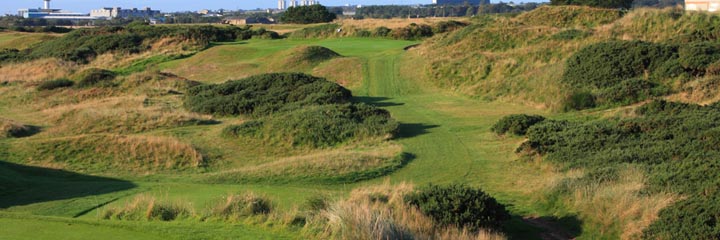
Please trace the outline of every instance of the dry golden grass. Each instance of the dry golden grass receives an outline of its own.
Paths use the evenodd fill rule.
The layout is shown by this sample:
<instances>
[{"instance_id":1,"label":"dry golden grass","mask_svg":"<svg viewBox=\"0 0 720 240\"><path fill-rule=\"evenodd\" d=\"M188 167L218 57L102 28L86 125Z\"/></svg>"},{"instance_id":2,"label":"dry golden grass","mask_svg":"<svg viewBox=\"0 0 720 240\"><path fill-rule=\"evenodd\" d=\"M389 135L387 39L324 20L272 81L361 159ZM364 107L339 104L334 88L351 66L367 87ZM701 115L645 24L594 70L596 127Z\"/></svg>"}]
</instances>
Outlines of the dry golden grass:
<instances>
[{"instance_id":1,"label":"dry golden grass","mask_svg":"<svg viewBox=\"0 0 720 240\"><path fill-rule=\"evenodd\" d=\"M331 81L338 83L344 87L352 89L358 87L362 84L363 73L361 60L357 58L335 58L320 65L313 70L312 74L316 76L323 77Z\"/></svg>"},{"instance_id":2,"label":"dry golden grass","mask_svg":"<svg viewBox=\"0 0 720 240\"><path fill-rule=\"evenodd\" d=\"M115 97L86 101L76 104L59 106L41 111L55 126L50 129L49 133L60 134L118 133L140 133L157 129L202 124L213 120L210 115L202 115L188 112L184 110L168 108L161 106L145 106L149 98L140 96L129 96L125 97Z\"/></svg>"},{"instance_id":3,"label":"dry golden grass","mask_svg":"<svg viewBox=\"0 0 720 240\"><path fill-rule=\"evenodd\" d=\"M621 172L620 177L617 181L587 185L574 189L566 201L568 205L577 210L585 221L590 220L592 225L596 225L600 232L607 235L609 229L619 229L621 239L640 239L643 230L658 218L659 211L680 199L677 194L667 193L655 193L650 195L639 193L646 186L644 173L637 168L631 167Z\"/></svg>"},{"instance_id":4,"label":"dry golden grass","mask_svg":"<svg viewBox=\"0 0 720 240\"><path fill-rule=\"evenodd\" d=\"M684 84L681 88L681 92L676 94L671 95L667 97L668 100L699 104L703 105L712 103L720 101L720 91L717 90L720 85L720 76L713 75L702 78L695 79L689 82Z\"/></svg>"},{"instance_id":5,"label":"dry golden grass","mask_svg":"<svg viewBox=\"0 0 720 240\"><path fill-rule=\"evenodd\" d=\"M405 205L404 196L413 190L413 186L405 183L392 186L388 183L381 185L361 188L353 190L348 198L331 204L328 208L309 218L305 229L320 229L318 238L327 239L405 239L409 238L416 239L506 239L500 234L482 230L476 233L458 229L437 227L430 218L424 215L416 208Z\"/></svg>"},{"instance_id":6,"label":"dry golden grass","mask_svg":"<svg viewBox=\"0 0 720 240\"><path fill-rule=\"evenodd\" d=\"M103 219L134 220L146 220L150 221L155 220L166 221L170 221L181 218L187 218L195 216L195 212L192 206L186 202L178 201L158 200L156 197L143 194L140 194L121 207L107 208L103 211L101 215Z\"/></svg>"},{"instance_id":7,"label":"dry golden grass","mask_svg":"<svg viewBox=\"0 0 720 240\"><path fill-rule=\"evenodd\" d=\"M18 153L11 160L39 166L60 167L64 169L83 172L104 173L116 174L125 172L133 175L150 174L162 171L174 171L195 169L207 165L204 157L191 145L174 138L168 137L112 135L82 135L69 137L41 139L30 141L14 142L8 145L8 151Z\"/></svg>"},{"instance_id":8,"label":"dry golden grass","mask_svg":"<svg viewBox=\"0 0 720 240\"><path fill-rule=\"evenodd\" d=\"M78 70L79 66L75 63L62 61L57 59L42 59L24 63L0 64L0 81L15 82L36 82L66 77Z\"/></svg>"},{"instance_id":9,"label":"dry golden grass","mask_svg":"<svg viewBox=\"0 0 720 240\"><path fill-rule=\"evenodd\" d=\"M205 217L206 218L219 218L226 221L238 221L248 217L259 215L268 215L273 209L273 204L267 197L261 196L251 192L248 192L244 194L231 194L219 200L216 204L212 205Z\"/></svg>"},{"instance_id":10,"label":"dry golden grass","mask_svg":"<svg viewBox=\"0 0 720 240\"><path fill-rule=\"evenodd\" d=\"M62 35L61 34L41 33L35 33L13 32L2 32L0 35L0 49L6 48L23 50L28 48L37 43L54 39Z\"/></svg>"},{"instance_id":11,"label":"dry golden grass","mask_svg":"<svg viewBox=\"0 0 720 240\"><path fill-rule=\"evenodd\" d=\"M237 182L248 181L256 181L262 179L277 181L287 181L294 178L328 178L337 177L358 172L373 170L395 164L401 160L402 147L396 143L384 142L362 146L348 146L336 149L319 151L307 154L299 154L291 157L279 158L272 157L272 161L215 173L209 176L210 181L233 181Z\"/></svg>"}]
</instances>

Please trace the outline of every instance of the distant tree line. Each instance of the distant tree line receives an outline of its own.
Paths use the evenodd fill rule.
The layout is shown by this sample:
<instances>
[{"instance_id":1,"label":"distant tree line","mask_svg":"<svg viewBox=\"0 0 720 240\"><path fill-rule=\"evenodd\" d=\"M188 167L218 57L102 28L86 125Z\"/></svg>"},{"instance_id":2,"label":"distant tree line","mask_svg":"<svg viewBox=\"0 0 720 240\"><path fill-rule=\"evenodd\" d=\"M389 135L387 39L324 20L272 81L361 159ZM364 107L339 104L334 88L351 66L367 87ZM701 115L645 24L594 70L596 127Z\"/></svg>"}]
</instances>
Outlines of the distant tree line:
<instances>
[{"instance_id":1,"label":"distant tree line","mask_svg":"<svg viewBox=\"0 0 720 240\"><path fill-rule=\"evenodd\" d=\"M595 0L551 0L551 5L578 5L595 7L606 8L612 8L631 9L634 0L601 0L603 1Z\"/></svg>"},{"instance_id":2,"label":"distant tree line","mask_svg":"<svg viewBox=\"0 0 720 240\"><path fill-rule=\"evenodd\" d=\"M282 23L308 24L315 23L323 23L330 22L337 18L336 14L329 11L325 6L319 5L313 5L309 6L290 7L281 15L280 19Z\"/></svg>"},{"instance_id":3,"label":"distant tree line","mask_svg":"<svg viewBox=\"0 0 720 240\"><path fill-rule=\"evenodd\" d=\"M456 17L473 16L477 14L513 13L517 13L532 10L541 5L538 3L529 3L517 5L504 3L486 4L477 6L465 5L447 5L437 6L433 5L421 6L399 6L395 5L379 6L368 6L357 9L356 13L356 17L363 18L380 18L384 19L406 17L414 18L437 17Z\"/></svg>"}]
</instances>

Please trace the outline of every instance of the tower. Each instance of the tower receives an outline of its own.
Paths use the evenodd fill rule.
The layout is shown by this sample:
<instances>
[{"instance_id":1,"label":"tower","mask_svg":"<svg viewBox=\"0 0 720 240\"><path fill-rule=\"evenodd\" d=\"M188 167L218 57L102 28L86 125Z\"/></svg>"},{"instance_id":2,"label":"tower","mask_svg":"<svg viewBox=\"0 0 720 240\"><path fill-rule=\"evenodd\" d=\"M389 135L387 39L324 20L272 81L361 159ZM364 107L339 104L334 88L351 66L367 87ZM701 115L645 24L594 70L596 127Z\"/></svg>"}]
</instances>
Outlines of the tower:
<instances>
[{"instance_id":1,"label":"tower","mask_svg":"<svg viewBox=\"0 0 720 240\"><path fill-rule=\"evenodd\" d=\"M50 9L50 0L44 0L44 9Z\"/></svg>"},{"instance_id":2,"label":"tower","mask_svg":"<svg viewBox=\"0 0 720 240\"><path fill-rule=\"evenodd\" d=\"M297 1L295 0L290 0L290 7L297 7L298 5L297 6Z\"/></svg>"},{"instance_id":3,"label":"tower","mask_svg":"<svg viewBox=\"0 0 720 240\"><path fill-rule=\"evenodd\" d=\"M278 8L279 10L283 10L286 9L286 1L284 0L278 0Z\"/></svg>"}]
</instances>

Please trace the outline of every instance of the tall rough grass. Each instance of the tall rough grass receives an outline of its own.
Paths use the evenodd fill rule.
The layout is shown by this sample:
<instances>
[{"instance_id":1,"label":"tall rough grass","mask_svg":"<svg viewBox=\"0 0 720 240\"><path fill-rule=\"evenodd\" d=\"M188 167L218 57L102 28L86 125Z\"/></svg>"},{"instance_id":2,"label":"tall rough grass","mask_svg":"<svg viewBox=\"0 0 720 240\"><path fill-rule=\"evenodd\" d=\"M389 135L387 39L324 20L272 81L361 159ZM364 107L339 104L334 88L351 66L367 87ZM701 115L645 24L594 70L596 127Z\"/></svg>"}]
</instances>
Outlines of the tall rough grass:
<instances>
[{"instance_id":1,"label":"tall rough grass","mask_svg":"<svg viewBox=\"0 0 720 240\"><path fill-rule=\"evenodd\" d=\"M75 63L63 61L56 59L42 59L24 63L18 63L4 64L0 65L0 81L15 82L38 82L51 79L56 79L68 76L78 69L78 65Z\"/></svg>"},{"instance_id":2,"label":"tall rough grass","mask_svg":"<svg viewBox=\"0 0 720 240\"><path fill-rule=\"evenodd\" d=\"M635 167L630 167L620 172L618 180L607 182L595 182L587 184L571 184L568 196L564 200L566 204L576 210L587 226L593 227L600 233L607 236L614 236L624 239L638 239L642 237L643 230L658 218L658 212L682 198L676 194L668 193L658 193L648 194L640 192L646 187L646 181L643 171Z\"/></svg>"},{"instance_id":3,"label":"tall rough grass","mask_svg":"<svg viewBox=\"0 0 720 240\"><path fill-rule=\"evenodd\" d=\"M211 116L192 113L182 110L166 108L162 106L146 106L149 98L141 96L135 97L115 97L85 101L78 104L64 105L42 111L55 126L50 131L57 134L118 133L138 133L163 128L168 128L208 123L212 121Z\"/></svg>"},{"instance_id":4,"label":"tall rough grass","mask_svg":"<svg viewBox=\"0 0 720 240\"><path fill-rule=\"evenodd\" d=\"M248 217L262 215L266 215L272 212L273 208L273 203L267 198L250 192L243 194L231 194L220 200L210 208L205 218L210 219L215 218L227 221L238 221Z\"/></svg>"},{"instance_id":5,"label":"tall rough grass","mask_svg":"<svg viewBox=\"0 0 720 240\"><path fill-rule=\"evenodd\" d=\"M195 212L191 205L180 201L176 201L160 200L153 196L143 194L137 196L123 206L105 209L101 216L104 219L127 220L168 221L172 221L178 219L190 218L195 216Z\"/></svg>"},{"instance_id":6,"label":"tall rough grass","mask_svg":"<svg viewBox=\"0 0 720 240\"><path fill-rule=\"evenodd\" d=\"M373 144L369 145L348 146L332 150L325 150L308 154L276 159L270 162L240 168L216 173L207 176L206 181L211 182L274 182L294 182L298 181L317 182L354 182L375 177L381 176L402 167L407 159L402 153L402 147L394 143L384 142L377 145Z\"/></svg>"},{"instance_id":7,"label":"tall rough grass","mask_svg":"<svg viewBox=\"0 0 720 240\"><path fill-rule=\"evenodd\" d=\"M200 152L190 145L174 138L166 137L144 136L106 135L82 135L70 137L56 138L22 142L16 142L6 145L9 147L5 151L13 153L8 160L38 165L61 166L69 170L86 172L115 173L126 172L130 174L145 174L171 170L175 171L197 169L206 165L206 161Z\"/></svg>"},{"instance_id":8,"label":"tall rough grass","mask_svg":"<svg viewBox=\"0 0 720 240\"><path fill-rule=\"evenodd\" d=\"M451 227L447 228L437 227L430 218L424 215L417 209L406 205L404 201L404 195L414 190L412 185L403 183L395 186L386 183L378 186L361 188L352 191L347 199L332 203L328 208L309 218L308 223L305 227L305 231L312 233L323 239L506 239L500 234L481 230L477 232L470 232Z\"/></svg>"}]
</instances>

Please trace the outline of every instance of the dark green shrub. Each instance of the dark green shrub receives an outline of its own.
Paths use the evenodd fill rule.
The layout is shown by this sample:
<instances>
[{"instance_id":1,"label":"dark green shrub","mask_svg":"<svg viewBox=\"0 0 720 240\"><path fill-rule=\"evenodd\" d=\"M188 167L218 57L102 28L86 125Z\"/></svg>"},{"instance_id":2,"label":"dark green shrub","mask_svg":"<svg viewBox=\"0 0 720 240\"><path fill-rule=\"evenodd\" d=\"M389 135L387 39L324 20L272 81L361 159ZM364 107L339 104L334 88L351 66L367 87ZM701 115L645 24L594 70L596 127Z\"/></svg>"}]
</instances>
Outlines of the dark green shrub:
<instances>
[{"instance_id":1,"label":"dark green shrub","mask_svg":"<svg viewBox=\"0 0 720 240\"><path fill-rule=\"evenodd\" d=\"M567 60L566 68L561 81L577 88L605 88L613 86L626 79L641 77L648 72L652 73L657 69L666 64L666 62L677 59L677 48L672 46L661 44L636 41L614 41L600 43L588 46L580 50Z\"/></svg>"},{"instance_id":2,"label":"dark green shrub","mask_svg":"<svg viewBox=\"0 0 720 240\"><path fill-rule=\"evenodd\" d=\"M596 0L551 0L551 5L578 5L595 7L606 8L615 8L630 9L634 0L604 0L600 1Z\"/></svg>"},{"instance_id":3,"label":"dark green shrub","mask_svg":"<svg viewBox=\"0 0 720 240\"><path fill-rule=\"evenodd\" d=\"M116 75L114 72L108 70L102 69L93 68L85 70L78 75L78 82L76 86L81 88L103 86L107 86L111 81L115 79Z\"/></svg>"},{"instance_id":4,"label":"dark green shrub","mask_svg":"<svg viewBox=\"0 0 720 240\"><path fill-rule=\"evenodd\" d=\"M37 90L41 91L44 90L54 90L54 89L70 87L74 85L74 82L70 80L66 79L58 79L54 80L44 81L37 86Z\"/></svg>"},{"instance_id":5,"label":"dark green shrub","mask_svg":"<svg viewBox=\"0 0 720 240\"><path fill-rule=\"evenodd\" d=\"M564 111L581 110L588 109L596 107L596 99L594 95L589 92L578 92L572 94L566 98L564 104L563 109Z\"/></svg>"},{"instance_id":6,"label":"dark green shrub","mask_svg":"<svg viewBox=\"0 0 720 240\"><path fill-rule=\"evenodd\" d=\"M379 27L373 30L372 35L372 36L377 37L388 37L392 31L392 30L386 27L383 26Z\"/></svg>"},{"instance_id":7,"label":"dark green shrub","mask_svg":"<svg viewBox=\"0 0 720 240\"><path fill-rule=\"evenodd\" d=\"M392 37L396 39L409 40L416 40L434 36L433 29L429 25L423 24L418 24L412 23L408 26L403 28L393 29L391 33Z\"/></svg>"},{"instance_id":8,"label":"dark green shrub","mask_svg":"<svg viewBox=\"0 0 720 240\"><path fill-rule=\"evenodd\" d=\"M309 6L289 7L282 15L280 18L281 22L286 23L306 24L317 23L323 23L330 22L337 18L335 14L328 11L327 7L320 5L311 5Z\"/></svg>"},{"instance_id":9,"label":"dark green shrub","mask_svg":"<svg viewBox=\"0 0 720 240\"><path fill-rule=\"evenodd\" d=\"M451 21L446 21L438 22L432 29L434 34L446 33L449 32L457 30L465 27L469 25L468 23L461 22L450 20Z\"/></svg>"},{"instance_id":10,"label":"dark green shrub","mask_svg":"<svg viewBox=\"0 0 720 240\"><path fill-rule=\"evenodd\" d=\"M376 137L390 137L396 132L398 125L386 110L363 104L329 104L327 105L304 106L295 105L285 108L285 111L239 125L230 126L224 130L226 135L231 135L251 137L256 137L268 141L272 144L288 144L294 146L327 147L344 143L351 140Z\"/></svg>"},{"instance_id":11,"label":"dark green shrub","mask_svg":"<svg viewBox=\"0 0 720 240\"><path fill-rule=\"evenodd\" d=\"M623 104L630 104L644 100L650 97L663 94L665 92L653 92L653 88L657 88L657 85L646 80L640 79L629 79L623 81L616 85L602 90L598 95L598 102L612 104L616 103Z\"/></svg>"},{"instance_id":12,"label":"dark green shrub","mask_svg":"<svg viewBox=\"0 0 720 240\"><path fill-rule=\"evenodd\" d=\"M482 228L499 228L505 220L511 219L505 207L480 189L473 188L462 185L452 184L454 185L444 186L431 185L422 189L417 192L409 194L405 197L406 202L411 205L418 207L420 211L432 218L438 224L442 226L447 226L466 227L472 231Z\"/></svg>"},{"instance_id":13,"label":"dark green shrub","mask_svg":"<svg viewBox=\"0 0 720 240\"><path fill-rule=\"evenodd\" d=\"M693 43L682 45L679 49L679 63L685 68L696 74L700 74L704 73L707 68L710 64L720 60L720 44L716 43L706 42L700 42L698 43Z\"/></svg>"},{"instance_id":14,"label":"dark green shrub","mask_svg":"<svg viewBox=\"0 0 720 240\"><path fill-rule=\"evenodd\" d=\"M510 133L517 135L525 135L528 128L532 126L545 120L543 116L535 115L515 114L513 115L509 115L504 117L492 126L491 130L497 134L501 134Z\"/></svg>"},{"instance_id":15,"label":"dark green shrub","mask_svg":"<svg viewBox=\"0 0 720 240\"><path fill-rule=\"evenodd\" d=\"M203 85L189 89L185 102L185 107L194 112L223 115L233 115L248 114L265 115L275 112L292 105L298 107L320 104L345 103L349 101L351 96L350 91L334 83L327 81L323 78L319 78L300 73L274 73L258 75L239 80L216 85Z\"/></svg>"},{"instance_id":16,"label":"dark green shrub","mask_svg":"<svg viewBox=\"0 0 720 240\"><path fill-rule=\"evenodd\" d=\"M19 50L15 49L4 49L0 50L0 62L17 62L22 61L26 58L26 54L23 52Z\"/></svg>"}]
</instances>

